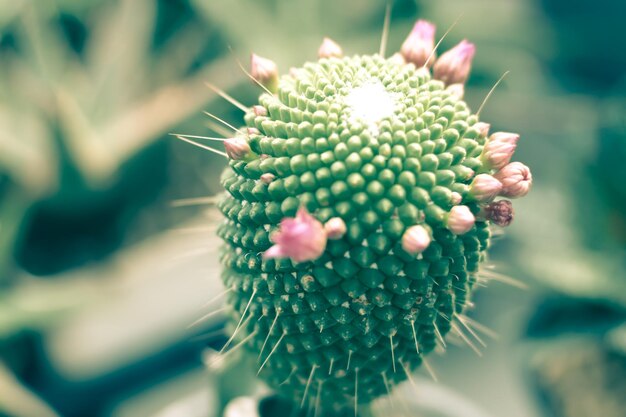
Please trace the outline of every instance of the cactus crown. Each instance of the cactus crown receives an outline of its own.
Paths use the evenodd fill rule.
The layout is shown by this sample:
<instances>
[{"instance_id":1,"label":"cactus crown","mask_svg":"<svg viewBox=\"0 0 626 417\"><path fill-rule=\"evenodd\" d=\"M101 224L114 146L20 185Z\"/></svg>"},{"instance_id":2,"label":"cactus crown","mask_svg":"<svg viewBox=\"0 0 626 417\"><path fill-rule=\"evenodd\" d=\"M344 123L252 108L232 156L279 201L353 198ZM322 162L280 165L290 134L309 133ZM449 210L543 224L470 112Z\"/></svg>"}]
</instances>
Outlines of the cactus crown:
<instances>
[{"instance_id":1,"label":"cactus crown","mask_svg":"<svg viewBox=\"0 0 626 417\"><path fill-rule=\"evenodd\" d=\"M431 40L425 40L433 53L429 57L413 33L402 54L386 59L380 55L341 57L341 49L333 43L333 53L293 70L276 81L275 73L258 80L270 88L244 117L248 129L233 143L248 145L229 150L230 163L221 180L228 193L219 206L226 218L219 231L224 243L223 281L232 290L228 298L234 312L235 335L259 359L259 375L287 397L333 410L358 406L386 393L395 384L405 379L451 330L461 333L460 322L489 244L490 203L499 194L506 179L495 179L493 165L483 151L488 139L488 125L479 121L461 97L463 90L453 83L464 80L470 68L466 52L461 58L444 54L436 72L450 84L434 78L424 63L431 64L434 53ZM507 155L498 152L497 166L506 166L513 150ZM417 42L420 54L410 52L411 42ZM505 195L515 197L513 186ZM405 62L417 56L422 62Z\"/></svg>"}]
</instances>

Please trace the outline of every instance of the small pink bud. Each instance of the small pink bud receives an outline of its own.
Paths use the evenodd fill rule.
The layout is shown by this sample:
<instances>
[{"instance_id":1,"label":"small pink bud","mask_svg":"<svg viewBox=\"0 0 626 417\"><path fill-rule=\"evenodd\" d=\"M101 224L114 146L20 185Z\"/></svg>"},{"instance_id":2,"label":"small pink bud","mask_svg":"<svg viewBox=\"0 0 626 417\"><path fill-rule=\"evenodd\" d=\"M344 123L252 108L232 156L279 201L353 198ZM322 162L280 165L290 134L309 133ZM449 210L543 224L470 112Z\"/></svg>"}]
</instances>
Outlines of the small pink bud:
<instances>
[{"instance_id":1,"label":"small pink bud","mask_svg":"<svg viewBox=\"0 0 626 417\"><path fill-rule=\"evenodd\" d=\"M525 165L519 162L512 162L505 166L493 176L502 183L502 190L500 195L512 198L517 198L525 196L530 190L532 183L532 176L529 168Z\"/></svg>"},{"instance_id":2,"label":"small pink bud","mask_svg":"<svg viewBox=\"0 0 626 417\"><path fill-rule=\"evenodd\" d=\"M328 58L333 57L342 58L343 54L342 48L335 42L331 38L325 37L321 45L318 50L318 56L321 60L321 58Z\"/></svg>"},{"instance_id":3,"label":"small pink bud","mask_svg":"<svg viewBox=\"0 0 626 417\"><path fill-rule=\"evenodd\" d=\"M401 243L403 250L411 254L416 255L424 251L429 245L431 241L430 235L426 228L420 225L412 226L405 231L402 237Z\"/></svg>"},{"instance_id":4,"label":"small pink bud","mask_svg":"<svg viewBox=\"0 0 626 417\"><path fill-rule=\"evenodd\" d=\"M479 122L475 124L474 123L473 128L477 130L480 137L483 138L487 137L489 135L489 131L491 126L489 123L481 122Z\"/></svg>"},{"instance_id":5,"label":"small pink bud","mask_svg":"<svg viewBox=\"0 0 626 417\"><path fill-rule=\"evenodd\" d=\"M486 168L499 170L509 163L517 146L519 135L512 133L498 132L493 134L492 134L487 142L484 146L481 159Z\"/></svg>"},{"instance_id":6,"label":"small pink bud","mask_svg":"<svg viewBox=\"0 0 626 417\"><path fill-rule=\"evenodd\" d=\"M444 81L447 84L464 83L467 79L470 73L471 65L475 52L475 45L465 40L464 40L443 54L436 62L434 66L434 78Z\"/></svg>"},{"instance_id":7,"label":"small pink bud","mask_svg":"<svg viewBox=\"0 0 626 417\"><path fill-rule=\"evenodd\" d=\"M256 116L260 116L262 117L267 116L267 109L264 107L260 105L254 105L252 108L252 110L255 115Z\"/></svg>"},{"instance_id":8,"label":"small pink bud","mask_svg":"<svg viewBox=\"0 0 626 417\"><path fill-rule=\"evenodd\" d=\"M245 158L249 154L251 150L249 145L247 141L243 138L239 137L235 137L224 140L224 145L226 153L229 158L233 160L240 160Z\"/></svg>"},{"instance_id":9,"label":"small pink bud","mask_svg":"<svg viewBox=\"0 0 626 417\"><path fill-rule=\"evenodd\" d=\"M260 133L260 131L256 128L252 127L248 127L247 129L246 127L246 131L248 135L259 135Z\"/></svg>"},{"instance_id":10,"label":"small pink bud","mask_svg":"<svg viewBox=\"0 0 626 417\"><path fill-rule=\"evenodd\" d=\"M251 76L271 91L276 92L278 85L278 69L276 64L272 60L261 57L255 54L251 54Z\"/></svg>"},{"instance_id":11,"label":"small pink bud","mask_svg":"<svg viewBox=\"0 0 626 417\"><path fill-rule=\"evenodd\" d=\"M411 32L402 45L400 52L406 61L408 63L412 63L417 67L421 67L425 65L429 67L434 63L434 48L435 26L431 23L424 20L418 20L415 24Z\"/></svg>"},{"instance_id":12,"label":"small pink bud","mask_svg":"<svg viewBox=\"0 0 626 417\"><path fill-rule=\"evenodd\" d=\"M263 253L264 258L283 258L288 257L297 262L303 262L317 259L322 255L326 247L327 241L327 236L323 224L309 214L305 207L299 209L295 218L285 218L281 221L279 229L272 237L272 240L275 244Z\"/></svg>"},{"instance_id":13,"label":"small pink bud","mask_svg":"<svg viewBox=\"0 0 626 417\"><path fill-rule=\"evenodd\" d=\"M271 173L265 173L260 176L260 179L263 183L268 184L270 183L275 179L275 175Z\"/></svg>"},{"instance_id":14,"label":"small pink bud","mask_svg":"<svg viewBox=\"0 0 626 417\"><path fill-rule=\"evenodd\" d=\"M338 217L335 217L330 219L324 224L324 228L326 231L328 239L334 240L339 239L344 236L347 230L346 224L345 224L344 220Z\"/></svg>"},{"instance_id":15,"label":"small pink bud","mask_svg":"<svg viewBox=\"0 0 626 417\"><path fill-rule=\"evenodd\" d=\"M447 219L447 228L454 234L458 235L466 233L471 230L475 222L475 217L467 206L459 205L460 206L455 206L451 209Z\"/></svg>"},{"instance_id":16,"label":"small pink bud","mask_svg":"<svg viewBox=\"0 0 626 417\"><path fill-rule=\"evenodd\" d=\"M451 195L451 202L453 205L457 205L461 203L462 199L462 195L460 193L456 192L452 192Z\"/></svg>"},{"instance_id":17,"label":"small pink bud","mask_svg":"<svg viewBox=\"0 0 626 417\"><path fill-rule=\"evenodd\" d=\"M502 191L502 184L499 180L488 174L479 174L474 177L474 179L470 185L469 194L475 200L479 202L487 202L492 200Z\"/></svg>"},{"instance_id":18,"label":"small pink bud","mask_svg":"<svg viewBox=\"0 0 626 417\"><path fill-rule=\"evenodd\" d=\"M488 220L497 225L503 227L510 225L514 217L514 210L511 202L507 200L499 200L491 203L482 208L478 217L484 220Z\"/></svg>"},{"instance_id":19,"label":"small pink bud","mask_svg":"<svg viewBox=\"0 0 626 417\"><path fill-rule=\"evenodd\" d=\"M459 83L455 83L457 84L452 84L447 87L447 91L448 91L454 96L460 99L463 99L465 91L464 90L464 85Z\"/></svg>"}]
</instances>

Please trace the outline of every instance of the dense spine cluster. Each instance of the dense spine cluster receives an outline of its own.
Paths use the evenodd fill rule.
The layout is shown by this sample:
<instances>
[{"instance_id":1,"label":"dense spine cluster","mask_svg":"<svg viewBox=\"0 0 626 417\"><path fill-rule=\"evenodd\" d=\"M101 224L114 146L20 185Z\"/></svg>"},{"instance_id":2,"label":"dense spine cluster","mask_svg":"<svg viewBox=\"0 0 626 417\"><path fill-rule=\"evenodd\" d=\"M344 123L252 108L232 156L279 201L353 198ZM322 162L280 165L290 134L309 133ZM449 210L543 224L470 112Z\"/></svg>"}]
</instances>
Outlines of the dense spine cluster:
<instances>
[{"instance_id":1,"label":"dense spine cluster","mask_svg":"<svg viewBox=\"0 0 626 417\"><path fill-rule=\"evenodd\" d=\"M379 55L343 57L340 46L326 38L319 51L320 59L279 78L273 62L253 55L252 75L268 89L246 115L241 134L224 142L230 163L221 180L228 196L219 205L226 219L218 231L225 243L222 257L224 282L232 291L228 300L234 311L235 337L259 360L260 376L280 392L300 402L314 402L326 409L339 409L365 403L385 393L419 365L451 329L459 331L456 321L466 308L489 244L489 224L508 225L513 217L510 201L493 199L499 194L513 198L527 194L530 184L530 172L520 163L509 163L519 136L502 132L489 136L489 125L479 121L462 98L462 84L468 75L475 47L466 40L434 61L434 26L420 20L399 53L387 59Z\"/></svg>"}]
</instances>

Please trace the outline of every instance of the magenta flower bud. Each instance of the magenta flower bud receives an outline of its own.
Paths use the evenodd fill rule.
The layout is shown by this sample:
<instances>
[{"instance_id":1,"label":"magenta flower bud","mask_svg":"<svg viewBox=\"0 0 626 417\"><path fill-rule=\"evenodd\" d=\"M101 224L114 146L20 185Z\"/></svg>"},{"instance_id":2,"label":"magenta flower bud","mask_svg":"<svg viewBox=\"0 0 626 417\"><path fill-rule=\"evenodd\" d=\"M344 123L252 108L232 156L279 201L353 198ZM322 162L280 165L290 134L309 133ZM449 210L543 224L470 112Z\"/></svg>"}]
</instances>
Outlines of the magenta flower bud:
<instances>
[{"instance_id":1,"label":"magenta flower bud","mask_svg":"<svg viewBox=\"0 0 626 417\"><path fill-rule=\"evenodd\" d=\"M239 137L232 137L234 138L225 139L223 143L224 143L225 150L228 157L233 160L239 160L243 159L250 153L251 149L246 139Z\"/></svg>"},{"instance_id":2,"label":"magenta flower bud","mask_svg":"<svg viewBox=\"0 0 626 417\"><path fill-rule=\"evenodd\" d=\"M510 225L514 217L514 210L511 202L507 200L499 200L491 203L482 208L478 216L481 220L488 220L497 225L503 227Z\"/></svg>"},{"instance_id":3,"label":"magenta flower bud","mask_svg":"<svg viewBox=\"0 0 626 417\"><path fill-rule=\"evenodd\" d=\"M274 174L270 173L265 173L260 176L261 183L262 182L268 184L270 183L276 178Z\"/></svg>"},{"instance_id":4,"label":"magenta flower bud","mask_svg":"<svg viewBox=\"0 0 626 417\"><path fill-rule=\"evenodd\" d=\"M489 123L482 122L479 122L475 124L474 123L473 128L477 130L481 138L485 138L489 135L489 131L491 126Z\"/></svg>"},{"instance_id":5,"label":"magenta flower bud","mask_svg":"<svg viewBox=\"0 0 626 417\"><path fill-rule=\"evenodd\" d=\"M529 168L525 165L519 162L511 162L495 174L494 177L502 183L502 190L499 195L512 198L517 198L525 196L530 190L532 183L532 176Z\"/></svg>"},{"instance_id":6,"label":"magenta flower bud","mask_svg":"<svg viewBox=\"0 0 626 417\"><path fill-rule=\"evenodd\" d=\"M281 221L279 229L272 237L272 240L275 244L263 253L264 258L290 258L296 262L303 262L317 259L322 255L326 247L327 241L327 235L322 223L309 214L305 207L300 207L295 218L285 218Z\"/></svg>"},{"instance_id":7,"label":"magenta flower bud","mask_svg":"<svg viewBox=\"0 0 626 417\"><path fill-rule=\"evenodd\" d=\"M324 224L324 228L326 231L328 239L335 240L342 238L345 234L347 230L346 224L345 224L344 220L338 217L333 217Z\"/></svg>"},{"instance_id":8,"label":"magenta flower bud","mask_svg":"<svg viewBox=\"0 0 626 417\"><path fill-rule=\"evenodd\" d=\"M452 207L448 215L447 222L447 228L454 234L458 235L466 233L471 230L475 222L475 217L467 206L460 205Z\"/></svg>"},{"instance_id":9,"label":"magenta flower bud","mask_svg":"<svg viewBox=\"0 0 626 417\"><path fill-rule=\"evenodd\" d=\"M425 65L429 67L434 63L434 49L435 25L424 20L418 20L415 24L411 32L402 45L400 53L408 63L412 63L417 67L421 67Z\"/></svg>"},{"instance_id":10,"label":"magenta flower bud","mask_svg":"<svg viewBox=\"0 0 626 417\"><path fill-rule=\"evenodd\" d=\"M460 193L456 192L452 192L451 195L451 202L453 205L457 205L461 203L462 201L462 196Z\"/></svg>"},{"instance_id":11,"label":"magenta flower bud","mask_svg":"<svg viewBox=\"0 0 626 417\"><path fill-rule=\"evenodd\" d=\"M250 135L259 135L260 133L260 132L257 128L251 127L247 127L246 130L247 134Z\"/></svg>"},{"instance_id":12,"label":"magenta flower bud","mask_svg":"<svg viewBox=\"0 0 626 417\"><path fill-rule=\"evenodd\" d=\"M512 133L498 132L491 135L484 147L481 157L482 161L486 169L494 169L499 170L509 163L517 146L517 142L519 139L519 135Z\"/></svg>"},{"instance_id":13,"label":"magenta flower bud","mask_svg":"<svg viewBox=\"0 0 626 417\"><path fill-rule=\"evenodd\" d=\"M343 54L342 48L335 42L331 38L325 37L321 45L318 50L318 56L321 60L321 58L329 58L333 57L342 58Z\"/></svg>"},{"instance_id":14,"label":"magenta flower bud","mask_svg":"<svg viewBox=\"0 0 626 417\"><path fill-rule=\"evenodd\" d=\"M475 52L475 45L464 39L457 45L443 54L436 62L434 66L434 78L444 81L447 84L464 83L467 79L470 73L471 65Z\"/></svg>"},{"instance_id":15,"label":"magenta flower bud","mask_svg":"<svg viewBox=\"0 0 626 417\"><path fill-rule=\"evenodd\" d=\"M267 116L267 109L264 107L260 105L254 105L253 107L252 105L252 110L255 115L256 116L260 116L262 117Z\"/></svg>"},{"instance_id":16,"label":"magenta flower bud","mask_svg":"<svg viewBox=\"0 0 626 417\"><path fill-rule=\"evenodd\" d=\"M479 202L487 202L492 200L502 191L502 184L499 180L488 174L478 174L474 179L470 185L469 194L473 199Z\"/></svg>"},{"instance_id":17,"label":"magenta flower bud","mask_svg":"<svg viewBox=\"0 0 626 417\"><path fill-rule=\"evenodd\" d=\"M278 69L276 64L272 60L261 57L255 54L251 54L251 76L272 92L276 92L278 85Z\"/></svg>"},{"instance_id":18,"label":"magenta flower bud","mask_svg":"<svg viewBox=\"0 0 626 417\"><path fill-rule=\"evenodd\" d=\"M401 242L402 247L406 252L411 254L416 255L422 252L429 246L431 241L431 237L429 233L426 228L420 225L416 225L408 228L404 233L402 237Z\"/></svg>"}]
</instances>

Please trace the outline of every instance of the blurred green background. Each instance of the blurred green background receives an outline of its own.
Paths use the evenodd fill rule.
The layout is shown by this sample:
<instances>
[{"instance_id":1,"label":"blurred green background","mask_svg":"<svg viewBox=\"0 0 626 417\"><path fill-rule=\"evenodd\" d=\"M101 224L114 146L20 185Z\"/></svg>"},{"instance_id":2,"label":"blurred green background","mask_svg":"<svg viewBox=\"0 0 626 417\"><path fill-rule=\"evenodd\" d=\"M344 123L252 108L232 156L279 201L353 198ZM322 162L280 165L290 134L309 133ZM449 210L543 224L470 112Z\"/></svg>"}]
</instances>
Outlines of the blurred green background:
<instances>
[{"instance_id":1,"label":"blurred green background","mask_svg":"<svg viewBox=\"0 0 626 417\"><path fill-rule=\"evenodd\" d=\"M246 62L251 51L273 58L283 71L313 59L323 36L331 36L350 54L377 52L385 7L383 0L0 0L0 416L88 416L219 416L224 403L233 396L261 392L249 383L246 369L206 367L210 353L224 341L219 313L190 327L195 320L220 308L220 300L205 304L221 291L214 227L219 218L209 204L185 204L178 199L208 197L219 192L218 176L226 161L171 138L170 132L215 136L223 130L202 113L207 110L234 124L241 123L241 112L212 93L203 83L209 80L250 106L260 92L237 67L236 59ZM497 130L516 131L522 135L517 157L532 168L536 184L530 196L516 204L517 219L493 248L492 259L502 271L527 284L527 290L497 282L478 292L473 317L498 333L479 358L466 348L454 347L432 361L440 383L434 385L422 371L417 377L418 392L402 387L421 416L624 417L626 408L626 188L626 2L609 0L396 0L393 7L388 52L397 50L417 17L435 21L441 34L461 15L460 21L441 46L446 49L465 36L478 45L466 99L475 110L503 72L512 71L490 99L481 116Z\"/></svg>"}]
</instances>

